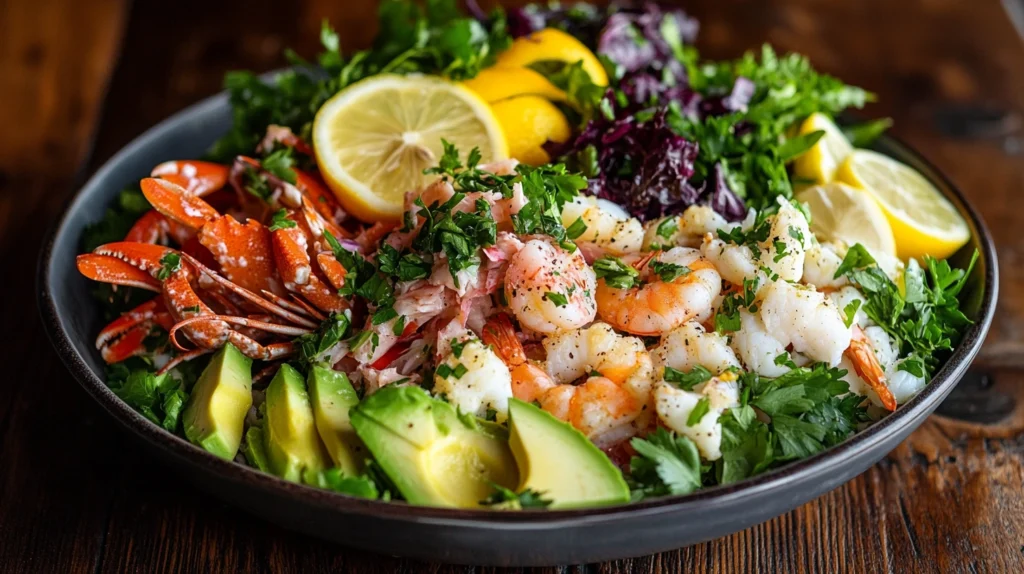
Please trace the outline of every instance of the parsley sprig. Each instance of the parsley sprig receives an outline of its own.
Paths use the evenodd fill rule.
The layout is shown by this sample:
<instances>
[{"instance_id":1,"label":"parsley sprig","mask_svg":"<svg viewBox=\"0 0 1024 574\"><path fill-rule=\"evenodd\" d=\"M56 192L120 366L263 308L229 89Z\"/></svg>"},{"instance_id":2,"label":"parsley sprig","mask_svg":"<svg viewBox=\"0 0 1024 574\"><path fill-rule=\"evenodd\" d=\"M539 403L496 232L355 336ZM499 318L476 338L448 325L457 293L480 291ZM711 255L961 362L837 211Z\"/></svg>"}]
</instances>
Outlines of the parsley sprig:
<instances>
[{"instance_id":1,"label":"parsley sprig","mask_svg":"<svg viewBox=\"0 0 1024 574\"><path fill-rule=\"evenodd\" d=\"M869 318L884 329L900 351L900 356L910 356L902 368L920 376L931 376L961 339L964 329L973 322L962 312L959 296L970 276L979 256L975 250L965 270L952 268L947 261L940 261L928 256L923 257L924 268L915 259L909 262L904 273L905 295L877 264L869 252L861 244L855 244L848 251L836 273L837 278L845 275L862 290L867 298L861 308Z\"/></svg>"}]
</instances>

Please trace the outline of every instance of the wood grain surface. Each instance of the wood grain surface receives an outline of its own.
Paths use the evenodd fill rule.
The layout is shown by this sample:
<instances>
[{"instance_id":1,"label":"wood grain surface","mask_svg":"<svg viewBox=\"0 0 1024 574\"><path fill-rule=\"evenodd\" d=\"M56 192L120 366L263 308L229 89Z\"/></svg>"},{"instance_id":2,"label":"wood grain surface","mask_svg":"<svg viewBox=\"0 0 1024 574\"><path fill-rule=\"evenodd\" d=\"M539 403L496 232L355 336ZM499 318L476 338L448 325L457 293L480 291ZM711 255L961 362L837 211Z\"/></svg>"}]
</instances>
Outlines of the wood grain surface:
<instances>
[{"instance_id":1,"label":"wood grain surface","mask_svg":"<svg viewBox=\"0 0 1024 574\"><path fill-rule=\"evenodd\" d=\"M321 19L330 18L348 48L365 46L374 36L374 3L353 0L136 2L119 0L0 0L0 257L3 384L0 394L0 572L453 572L490 571L418 563L330 545L257 520L186 485L119 431L63 369L47 342L34 308L33 271L44 233L83 178L134 136L169 114L219 90L223 72L241 67L262 71L283 66L283 47L314 54ZM997 0L859 0L855 2L692 0L681 5L702 21L699 47L710 57L732 57L763 42L808 54L818 67L878 93L880 99L865 114L895 118L894 132L940 166L982 212L998 244L1002 276L999 312L976 368L941 409L889 457L845 486L786 515L723 539L673 552L611 563L539 570L547 572L905 572L1024 572L1024 212L1020 198L1024 183L1020 112L1024 107L1024 47ZM964 117L989 118L966 132L960 122Z\"/></svg>"}]
</instances>

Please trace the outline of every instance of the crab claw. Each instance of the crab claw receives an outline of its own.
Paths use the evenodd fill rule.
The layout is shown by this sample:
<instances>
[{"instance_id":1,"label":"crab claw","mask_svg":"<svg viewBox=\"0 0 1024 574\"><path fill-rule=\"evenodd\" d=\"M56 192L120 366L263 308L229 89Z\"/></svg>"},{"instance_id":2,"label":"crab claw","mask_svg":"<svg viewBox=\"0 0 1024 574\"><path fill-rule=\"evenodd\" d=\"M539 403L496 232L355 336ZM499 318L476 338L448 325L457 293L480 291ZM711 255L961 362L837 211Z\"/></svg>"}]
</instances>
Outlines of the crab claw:
<instances>
[{"instance_id":1,"label":"crab claw","mask_svg":"<svg viewBox=\"0 0 1024 574\"><path fill-rule=\"evenodd\" d=\"M220 213L206 202L189 194L185 188L168 179L146 178L141 180L140 184L143 194L157 211L171 219L194 229L199 229L206 223L220 217Z\"/></svg>"},{"instance_id":2,"label":"crab claw","mask_svg":"<svg viewBox=\"0 0 1024 574\"><path fill-rule=\"evenodd\" d=\"M76 262L78 270L86 277L96 281L137 288L158 292L162 289L160 282L149 273L118 257L110 255L93 253L78 255Z\"/></svg>"},{"instance_id":3,"label":"crab claw","mask_svg":"<svg viewBox=\"0 0 1024 574\"><path fill-rule=\"evenodd\" d=\"M168 330L172 327L173 322L161 299L155 298L123 314L105 327L98 336L96 342L96 347L100 352L102 357L109 365L146 352L144 344L145 339L153 332L154 326L159 325Z\"/></svg>"},{"instance_id":4,"label":"crab claw","mask_svg":"<svg viewBox=\"0 0 1024 574\"><path fill-rule=\"evenodd\" d=\"M201 197L220 189L228 183L229 167L224 165L209 162L194 160L177 160L161 163L152 170L151 176L155 178L159 177L173 182L182 187L192 196Z\"/></svg>"}]
</instances>

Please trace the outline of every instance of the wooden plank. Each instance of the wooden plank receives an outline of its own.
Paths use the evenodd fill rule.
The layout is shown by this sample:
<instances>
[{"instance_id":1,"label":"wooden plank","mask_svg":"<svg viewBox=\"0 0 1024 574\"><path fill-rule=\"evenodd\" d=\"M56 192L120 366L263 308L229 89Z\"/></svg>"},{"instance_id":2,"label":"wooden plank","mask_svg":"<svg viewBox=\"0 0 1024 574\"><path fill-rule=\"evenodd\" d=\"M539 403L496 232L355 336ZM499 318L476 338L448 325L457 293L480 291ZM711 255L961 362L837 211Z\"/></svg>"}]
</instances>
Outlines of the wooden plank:
<instances>
[{"instance_id":1,"label":"wooden plank","mask_svg":"<svg viewBox=\"0 0 1024 574\"><path fill-rule=\"evenodd\" d=\"M5 133L0 139L0 268L5 269L3 287L3 339L4 389L0 409L0 569L6 572L92 572L102 550L111 491L108 482L121 459L110 446L123 438L62 367L41 330L33 303L33 269L47 224L69 193L76 171L88 151L125 19L126 3L121 0L103 0L71 5L61 0L36 0L32 2L0 2L0 123Z\"/></svg>"}]
</instances>

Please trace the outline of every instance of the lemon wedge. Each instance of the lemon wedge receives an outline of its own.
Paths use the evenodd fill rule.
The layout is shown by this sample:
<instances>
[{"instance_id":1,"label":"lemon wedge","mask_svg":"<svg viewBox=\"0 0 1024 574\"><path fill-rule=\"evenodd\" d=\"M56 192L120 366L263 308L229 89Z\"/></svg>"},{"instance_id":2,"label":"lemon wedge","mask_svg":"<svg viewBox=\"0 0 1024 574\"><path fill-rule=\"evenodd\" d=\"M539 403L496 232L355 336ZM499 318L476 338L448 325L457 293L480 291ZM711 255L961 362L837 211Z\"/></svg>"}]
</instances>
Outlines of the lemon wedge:
<instances>
[{"instance_id":1,"label":"lemon wedge","mask_svg":"<svg viewBox=\"0 0 1024 574\"><path fill-rule=\"evenodd\" d=\"M828 116L820 113L813 113L799 126L798 135L805 135L819 130L824 132L823 136L808 150L794 160L794 173L798 178L812 181L818 184L832 182L839 166L854 149L841 131Z\"/></svg>"},{"instance_id":2,"label":"lemon wedge","mask_svg":"<svg viewBox=\"0 0 1024 574\"><path fill-rule=\"evenodd\" d=\"M563 143L571 137L572 130L568 121L559 109L544 97L527 95L504 100L492 105L493 112L504 130L509 148L509 156L529 165L541 165L551 162L551 157L542 146L548 141Z\"/></svg>"},{"instance_id":3,"label":"lemon wedge","mask_svg":"<svg viewBox=\"0 0 1024 574\"><path fill-rule=\"evenodd\" d=\"M554 61L572 64L582 61L582 68L596 85L603 86L608 85L608 76L602 64L595 54L580 41L571 35L556 28L546 28L516 39L509 48L497 57L496 67L525 67L537 62Z\"/></svg>"},{"instance_id":4,"label":"lemon wedge","mask_svg":"<svg viewBox=\"0 0 1024 574\"><path fill-rule=\"evenodd\" d=\"M970 240L970 229L952 204L923 176L915 170L891 158L869 150L854 150L840 166L835 179L866 191L878 202L888 219L894 233L899 257L903 259L917 258L927 255L940 259L948 257Z\"/></svg>"},{"instance_id":5,"label":"lemon wedge","mask_svg":"<svg viewBox=\"0 0 1024 574\"><path fill-rule=\"evenodd\" d=\"M830 183L805 189L796 196L797 200L807 204L811 217L810 229L821 242L840 242L849 245L860 243L873 255L895 257L897 250L893 231L885 214L879 205L867 192L839 183Z\"/></svg>"},{"instance_id":6,"label":"lemon wedge","mask_svg":"<svg viewBox=\"0 0 1024 574\"><path fill-rule=\"evenodd\" d=\"M494 103L521 95L533 95L540 96L553 101L566 101L566 94L540 73L529 68L507 67L492 67L483 70L474 78L464 82L465 86L472 90L489 103Z\"/></svg>"},{"instance_id":7,"label":"lemon wedge","mask_svg":"<svg viewBox=\"0 0 1024 574\"><path fill-rule=\"evenodd\" d=\"M437 77L380 75L359 82L339 92L322 106L315 117L312 135L317 162L326 182L346 210L364 221L397 220L401 218L405 193L422 187L437 178L423 174L423 170L436 165L443 154L442 139L449 141L465 156L475 147L479 148L483 163L508 158L508 149L501 125L485 101L466 87Z\"/></svg>"}]
</instances>

